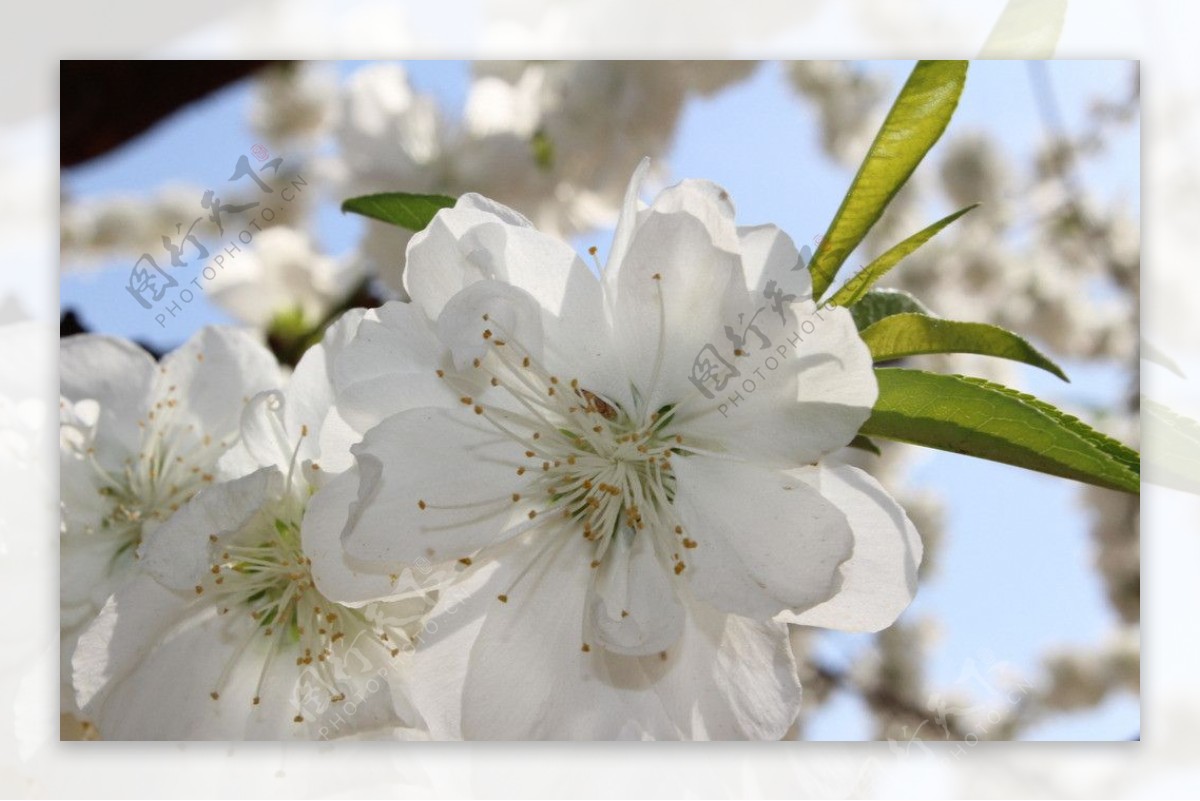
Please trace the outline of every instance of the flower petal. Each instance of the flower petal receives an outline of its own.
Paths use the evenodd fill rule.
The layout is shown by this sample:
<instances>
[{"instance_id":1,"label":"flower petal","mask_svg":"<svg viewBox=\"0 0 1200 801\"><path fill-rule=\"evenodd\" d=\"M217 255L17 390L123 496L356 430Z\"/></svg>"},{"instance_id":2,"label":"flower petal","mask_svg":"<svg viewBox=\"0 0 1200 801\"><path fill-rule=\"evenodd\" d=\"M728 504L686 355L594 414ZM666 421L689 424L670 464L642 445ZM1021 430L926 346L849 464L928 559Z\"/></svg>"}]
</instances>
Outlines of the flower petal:
<instances>
[{"instance_id":1,"label":"flower petal","mask_svg":"<svg viewBox=\"0 0 1200 801\"><path fill-rule=\"evenodd\" d=\"M179 348L164 357L156 377L156 397L167 397L171 386L177 387L181 410L201 430L216 440L237 433L244 402L262 391L281 388L284 382L279 366L274 356L247 331L230 327L210 326L198 332Z\"/></svg>"},{"instance_id":2,"label":"flower petal","mask_svg":"<svg viewBox=\"0 0 1200 801\"><path fill-rule=\"evenodd\" d=\"M445 315L451 298L477 282L492 281L511 287L534 300L534 308L525 315L539 314L544 341L526 341L512 325L496 335L519 341L547 372L579 380L593 392L618 401L627 401L628 385L610 341L609 325L600 282L568 244L533 229L527 220L506 208L475 195L464 195L453 209L440 211L428 228L415 237L409 249L406 281L415 302L434 320ZM534 321L526 320L529 333L537 333ZM445 336L445 324L438 324Z\"/></svg>"},{"instance_id":3,"label":"flower petal","mask_svg":"<svg viewBox=\"0 0 1200 801\"><path fill-rule=\"evenodd\" d=\"M631 177L624 196L621 211L616 226L604 273L606 284L609 280L615 281L637 227L639 214L639 192L651 165L650 157L643 157Z\"/></svg>"},{"instance_id":4,"label":"flower petal","mask_svg":"<svg viewBox=\"0 0 1200 801\"><path fill-rule=\"evenodd\" d=\"M543 350L543 331L537 301L528 293L510 284L488 279L471 284L448 300L437 320L437 331L442 342L451 351L454 367L458 370L468 370L475 360L485 358L496 340L505 341L510 348L519 348L541 363Z\"/></svg>"},{"instance_id":5,"label":"flower petal","mask_svg":"<svg viewBox=\"0 0 1200 801\"><path fill-rule=\"evenodd\" d=\"M614 277L605 277L612 317L613 336L630 382L636 387L645 407L654 410L667 403L676 403L694 392L687 369L701 350L721 334L722 327L737 319L733 304L745 297L737 254L720 246L736 243L732 219L725 216L714 188L689 184L671 195L665 192L660 197L675 198L665 208L682 207L678 210L661 211L659 201L644 216ZM707 208L702 216L693 207Z\"/></svg>"},{"instance_id":6,"label":"flower petal","mask_svg":"<svg viewBox=\"0 0 1200 801\"><path fill-rule=\"evenodd\" d=\"M63 338L60 350L60 392L68 401L95 400L99 405L99 418L96 422L96 456L110 466L120 467L125 455L137 453L141 438L136 422L145 414L150 404L150 391L156 371L155 361L145 350L133 343L116 337L85 334Z\"/></svg>"},{"instance_id":7,"label":"flower petal","mask_svg":"<svg viewBox=\"0 0 1200 801\"><path fill-rule=\"evenodd\" d=\"M845 513L854 537L853 555L839 568L843 579L841 589L832 599L798 614L785 613L781 619L791 623L850 631L878 631L891 625L911 602L917 590L917 574L923 553L921 538L901 507L873 477L849 465L823 466L803 472L807 481L819 481L819 491Z\"/></svg>"},{"instance_id":8,"label":"flower petal","mask_svg":"<svg viewBox=\"0 0 1200 801\"><path fill-rule=\"evenodd\" d=\"M766 291L771 282L786 295L794 295L797 300L811 300L811 277L792 239L775 225L738 227L738 236L746 287L752 294L762 299L768 299L769 295Z\"/></svg>"},{"instance_id":9,"label":"flower petal","mask_svg":"<svg viewBox=\"0 0 1200 801\"><path fill-rule=\"evenodd\" d=\"M629 656L613 653L593 642L584 650L585 591L593 545L569 532L525 538L497 549L498 561L484 566L488 573L473 573L471 591L440 604L428 622L426 645L414 654L413 669L415 676L431 675L465 648L472 649L463 685L461 720L427 715L434 738L465 736L469 739L779 739L799 711L800 691L784 625L776 622L754 623L689 601L683 629L676 643L659 655ZM418 709L453 705L453 683L434 685L414 680L412 690ZM496 598L506 593L506 604Z\"/></svg>"},{"instance_id":10,"label":"flower petal","mask_svg":"<svg viewBox=\"0 0 1200 801\"><path fill-rule=\"evenodd\" d=\"M303 550L311 565L312 574L318 591L330 600L350 606L359 606L373 601L384 600L409 594L423 582L413 581L414 575L411 569L388 575L388 570L356 560L343 549L341 538L352 505L356 500L359 481L358 466L351 466L348 470L329 481L308 501L301 529Z\"/></svg>"},{"instance_id":11,"label":"flower petal","mask_svg":"<svg viewBox=\"0 0 1200 801\"><path fill-rule=\"evenodd\" d=\"M723 391L704 396L700 389L691 386L691 399L676 416L676 423L689 441L709 450L724 452L767 465L792 467L810 464L848 444L869 416L878 393L870 352L859 336L850 314L842 308L816 309L812 303L793 303L786 328L774 328L766 348L755 342L745 357L734 362L739 372Z\"/></svg>"},{"instance_id":12,"label":"flower petal","mask_svg":"<svg viewBox=\"0 0 1200 801\"><path fill-rule=\"evenodd\" d=\"M847 520L837 507L806 483L781 472L751 465L701 456L672 459L678 479L675 507L682 525L684 572L697 598L725 611L758 620L770 619L783 610L803 611L827 600L835 594L840 586L839 566L850 556L853 540Z\"/></svg>"},{"instance_id":13,"label":"flower petal","mask_svg":"<svg viewBox=\"0 0 1200 801\"><path fill-rule=\"evenodd\" d=\"M262 468L246 476L203 489L147 538L140 551L141 566L169 588L187 591L197 584L213 563L210 553L213 535L219 541L243 528L263 507L282 492L284 476L277 467Z\"/></svg>"},{"instance_id":14,"label":"flower petal","mask_svg":"<svg viewBox=\"0 0 1200 801\"><path fill-rule=\"evenodd\" d=\"M683 628L684 610L675 592L672 571L656 554L652 537L624 528L614 536L588 590L588 620L592 637L606 650L613 653L636 656L655 654L668 648L676 642Z\"/></svg>"},{"instance_id":15,"label":"flower petal","mask_svg":"<svg viewBox=\"0 0 1200 801\"><path fill-rule=\"evenodd\" d=\"M94 721L104 740L322 739L332 733L370 732L401 725L379 670L342 678L347 695L355 699L354 712L348 716L340 706L312 697L313 675L301 672L287 643L273 657L260 627L246 615L219 615L214 607L174 594L143 573L114 596L81 637L72 662L80 705L87 718Z\"/></svg>"},{"instance_id":16,"label":"flower petal","mask_svg":"<svg viewBox=\"0 0 1200 801\"><path fill-rule=\"evenodd\" d=\"M316 459L321 453L320 444L325 422L335 401L334 366L355 336L367 312L363 309L351 309L326 329L320 342L306 351L288 381L284 409L285 429L290 437L299 437L302 428L307 428L308 434L301 448L300 459Z\"/></svg>"},{"instance_id":17,"label":"flower petal","mask_svg":"<svg viewBox=\"0 0 1200 801\"><path fill-rule=\"evenodd\" d=\"M524 482L516 473L521 457L521 445L501 434L466 407L464 411L424 408L398 413L369 431L353 449L360 471L358 493L343 535L343 544L351 558L384 565L411 564L423 559L435 562L465 557L508 535L517 523L529 521L530 499L512 500Z\"/></svg>"},{"instance_id":18,"label":"flower petal","mask_svg":"<svg viewBox=\"0 0 1200 801\"><path fill-rule=\"evenodd\" d=\"M352 337L336 356L332 369L335 385L337 415L360 435L395 412L423 406L447 405L456 401L456 395L437 374L437 370L450 368L448 351L438 338L432 322L416 304L391 302L377 309L366 312Z\"/></svg>"},{"instance_id":19,"label":"flower petal","mask_svg":"<svg viewBox=\"0 0 1200 801\"><path fill-rule=\"evenodd\" d=\"M426 229L414 236L408 250L405 283L414 302L420 305L431 319L436 319L452 296L476 281L495 280L510 284L529 293L550 313L557 316L566 313L565 305L572 301L578 287L598 283L579 256L564 242L537 231L525 218L501 205L469 193L460 198L454 208L441 210Z\"/></svg>"}]
</instances>

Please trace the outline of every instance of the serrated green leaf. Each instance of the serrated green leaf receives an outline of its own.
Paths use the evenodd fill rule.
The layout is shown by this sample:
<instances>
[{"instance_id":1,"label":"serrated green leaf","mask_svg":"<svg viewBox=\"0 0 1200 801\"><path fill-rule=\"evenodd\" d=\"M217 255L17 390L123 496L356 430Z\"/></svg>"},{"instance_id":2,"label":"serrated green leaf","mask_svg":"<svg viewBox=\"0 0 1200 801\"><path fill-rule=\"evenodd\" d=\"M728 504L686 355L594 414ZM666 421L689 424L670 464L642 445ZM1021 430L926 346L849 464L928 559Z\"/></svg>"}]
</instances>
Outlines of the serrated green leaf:
<instances>
[{"instance_id":1,"label":"serrated green leaf","mask_svg":"<svg viewBox=\"0 0 1200 801\"><path fill-rule=\"evenodd\" d=\"M862 240L929 150L942 135L959 100L967 75L967 61L919 61L915 67L884 121L825 235L821 240L810 265L814 298L821 298L832 283L841 265Z\"/></svg>"},{"instance_id":2,"label":"serrated green leaf","mask_svg":"<svg viewBox=\"0 0 1200 801\"><path fill-rule=\"evenodd\" d=\"M988 324L946 320L919 314L907 313L889 316L861 331L860 335L870 350L875 361L882 362L917 355L936 353L967 353L991 356L1020 362L1044 369L1065 381L1070 381L1065 374L1056 364L1021 337L1002 328Z\"/></svg>"},{"instance_id":3,"label":"serrated green leaf","mask_svg":"<svg viewBox=\"0 0 1200 801\"><path fill-rule=\"evenodd\" d=\"M1036 398L982 379L897 368L876 368L880 394L871 415L860 431L861 435L895 440L977 457L1135 494L1140 492L1140 457L1135 451L1089 427L1085 423Z\"/></svg>"},{"instance_id":4,"label":"serrated green leaf","mask_svg":"<svg viewBox=\"0 0 1200 801\"><path fill-rule=\"evenodd\" d=\"M439 210L454 206L456 199L441 195L414 194L399 192L389 192L356 197L345 200L341 206L342 213L351 212L388 223L416 232L423 230L430 222Z\"/></svg>"},{"instance_id":5,"label":"serrated green leaf","mask_svg":"<svg viewBox=\"0 0 1200 801\"><path fill-rule=\"evenodd\" d=\"M910 313L921 314L936 317L932 311L911 294L902 290L886 289L868 291L859 301L849 308L852 317L858 330L861 331L879 320L895 314Z\"/></svg>"},{"instance_id":6,"label":"serrated green leaf","mask_svg":"<svg viewBox=\"0 0 1200 801\"><path fill-rule=\"evenodd\" d=\"M849 279L831 298L831 303L838 306L851 306L864 296L874 284L903 259L915 251L943 229L980 204L973 204L938 221L889 249Z\"/></svg>"}]
</instances>

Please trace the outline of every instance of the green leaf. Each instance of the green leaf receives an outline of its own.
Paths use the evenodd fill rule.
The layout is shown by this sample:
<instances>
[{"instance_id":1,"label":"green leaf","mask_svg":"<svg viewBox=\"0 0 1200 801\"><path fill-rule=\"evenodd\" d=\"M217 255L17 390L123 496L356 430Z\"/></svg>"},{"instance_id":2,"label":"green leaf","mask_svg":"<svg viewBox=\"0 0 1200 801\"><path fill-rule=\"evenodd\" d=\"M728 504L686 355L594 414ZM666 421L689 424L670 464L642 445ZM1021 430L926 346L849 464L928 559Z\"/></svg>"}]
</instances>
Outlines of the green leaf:
<instances>
[{"instance_id":1,"label":"green leaf","mask_svg":"<svg viewBox=\"0 0 1200 801\"><path fill-rule=\"evenodd\" d=\"M938 221L889 249L848 280L831 298L831 303L840 306L851 306L864 296L871 287L900 261L916 250L947 226L980 204L973 204Z\"/></svg>"},{"instance_id":2,"label":"green leaf","mask_svg":"<svg viewBox=\"0 0 1200 801\"><path fill-rule=\"evenodd\" d=\"M847 447L851 447L872 453L877 456L881 456L882 454L878 446L870 439L862 435L858 435L849 443Z\"/></svg>"},{"instance_id":3,"label":"green leaf","mask_svg":"<svg viewBox=\"0 0 1200 801\"><path fill-rule=\"evenodd\" d=\"M945 320L920 314L907 313L889 316L878 321L861 332L861 337L868 346L876 363L916 355L938 353L970 353L997 357L1020 362L1044 369L1065 381L1070 381L1060 368L1023 338L1002 328L988 324Z\"/></svg>"},{"instance_id":4,"label":"green leaf","mask_svg":"<svg viewBox=\"0 0 1200 801\"><path fill-rule=\"evenodd\" d=\"M814 298L821 298L832 283L841 265L862 240L929 150L939 139L957 105L966 79L967 61L920 61L916 65L882 125L825 235L821 240L810 265Z\"/></svg>"},{"instance_id":5,"label":"green leaf","mask_svg":"<svg viewBox=\"0 0 1200 801\"><path fill-rule=\"evenodd\" d=\"M879 320L895 314L911 313L937 316L922 303L907 291L891 289L871 290L849 309L858 330L863 330Z\"/></svg>"},{"instance_id":6,"label":"green leaf","mask_svg":"<svg viewBox=\"0 0 1200 801\"><path fill-rule=\"evenodd\" d=\"M1083 422L1035 398L981 379L896 368L878 368L879 396L870 418L861 428L860 435L885 438L973 456L1135 494L1140 492L1140 457L1136 452L1087 426Z\"/></svg>"},{"instance_id":7,"label":"green leaf","mask_svg":"<svg viewBox=\"0 0 1200 801\"><path fill-rule=\"evenodd\" d=\"M351 212L388 223L416 232L423 230L431 221L438 211L455 205L456 199L445 196L388 192L351 198L343 202L341 207L342 213Z\"/></svg>"}]
</instances>

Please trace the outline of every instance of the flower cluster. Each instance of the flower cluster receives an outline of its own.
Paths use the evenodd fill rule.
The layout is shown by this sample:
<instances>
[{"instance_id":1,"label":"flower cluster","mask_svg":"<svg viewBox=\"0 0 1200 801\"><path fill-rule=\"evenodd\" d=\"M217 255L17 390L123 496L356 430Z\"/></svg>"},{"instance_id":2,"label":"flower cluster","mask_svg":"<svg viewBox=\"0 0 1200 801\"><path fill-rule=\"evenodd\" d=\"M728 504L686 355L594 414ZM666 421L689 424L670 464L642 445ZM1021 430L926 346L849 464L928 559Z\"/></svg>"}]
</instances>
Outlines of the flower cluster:
<instances>
[{"instance_id":1,"label":"flower cluster","mask_svg":"<svg viewBox=\"0 0 1200 801\"><path fill-rule=\"evenodd\" d=\"M788 236L773 226L737 227L729 194L710 182L686 181L641 204L645 161L626 190L607 262L593 264L510 208L468 193L410 241L403 282L411 301L345 313L288 375L251 335L232 329L208 328L157 364L135 345L105 336L64 339L61 411L64 689L75 713L109 739L317 739L337 737L468 739L778 739L799 714L801 691L787 624L872 632L889 626L913 598L923 544L903 510L875 480L839 457L868 415L878 393L870 355L847 310L815 304L800 254ZM726 397L699 390L695 362L766 294L781 299L772 312L794 337L777 354L770 378L730 410Z\"/></svg>"}]
</instances>

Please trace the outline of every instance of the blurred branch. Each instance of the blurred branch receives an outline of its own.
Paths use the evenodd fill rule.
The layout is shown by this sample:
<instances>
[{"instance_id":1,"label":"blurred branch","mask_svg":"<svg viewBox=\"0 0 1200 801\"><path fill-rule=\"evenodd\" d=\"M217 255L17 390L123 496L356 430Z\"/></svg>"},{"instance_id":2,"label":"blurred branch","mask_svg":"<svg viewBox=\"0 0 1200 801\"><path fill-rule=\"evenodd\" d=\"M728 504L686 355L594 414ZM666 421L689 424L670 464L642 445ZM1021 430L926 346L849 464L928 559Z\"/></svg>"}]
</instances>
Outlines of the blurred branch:
<instances>
[{"instance_id":1,"label":"blurred branch","mask_svg":"<svg viewBox=\"0 0 1200 801\"><path fill-rule=\"evenodd\" d=\"M918 724L918 729L921 722L937 720L938 726L944 729L945 739L955 741L965 740L967 733L963 731L956 721L949 716L941 715L923 705L906 698L882 685L863 687L851 678L848 672L810 660L809 665L814 674L824 683L834 690L845 690L859 693L872 709L879 713L886 714L894 718L910 720Z\"/></svg>"},{"instance_id":2,"label":"blurred branch","mask_svg":"<svg viewBox=\"0 0 1200 801\"><path fill-rule=\"evenodd\" d=\"M61 62L60 89L60 161L63 168L76 165L105 154L139 135L183 107L222 87L244 78L274 61L161 61L150 64L139 61L65 61Z\"/></svg>"}]
</instances>

